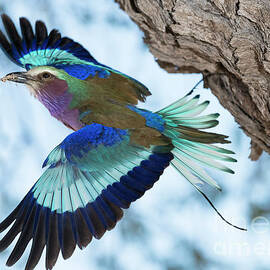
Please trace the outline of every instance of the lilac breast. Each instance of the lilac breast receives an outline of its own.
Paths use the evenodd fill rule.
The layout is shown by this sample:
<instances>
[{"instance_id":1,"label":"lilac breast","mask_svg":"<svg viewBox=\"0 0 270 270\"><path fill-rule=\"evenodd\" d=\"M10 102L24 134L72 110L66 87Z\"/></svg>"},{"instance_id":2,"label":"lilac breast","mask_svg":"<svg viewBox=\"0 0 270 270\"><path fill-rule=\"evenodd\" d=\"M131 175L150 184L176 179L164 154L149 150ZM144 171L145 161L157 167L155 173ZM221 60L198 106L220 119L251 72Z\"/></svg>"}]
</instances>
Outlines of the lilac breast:
<instances>
[{"instance_id":1,"label":"lilac breast","mask_svg":"<svg viewBox=\"0 0 270 270\"><path fill-rule=\"evenodd\" d=\"M39 93L37 97L42 104L48 109L52 116L59 120L65 124L71 127L72 129L77 130L83 127L83 124L80 122L79 117L79 113L78 109L69 109L69 105L72 99L72 94L68 93L67 89L69 88L65 87L63 90L63 85L58 85L59 89L57 92L54 87L49 87L49 86L44 90L40 92Z\"/></svg>"}]
</instances>

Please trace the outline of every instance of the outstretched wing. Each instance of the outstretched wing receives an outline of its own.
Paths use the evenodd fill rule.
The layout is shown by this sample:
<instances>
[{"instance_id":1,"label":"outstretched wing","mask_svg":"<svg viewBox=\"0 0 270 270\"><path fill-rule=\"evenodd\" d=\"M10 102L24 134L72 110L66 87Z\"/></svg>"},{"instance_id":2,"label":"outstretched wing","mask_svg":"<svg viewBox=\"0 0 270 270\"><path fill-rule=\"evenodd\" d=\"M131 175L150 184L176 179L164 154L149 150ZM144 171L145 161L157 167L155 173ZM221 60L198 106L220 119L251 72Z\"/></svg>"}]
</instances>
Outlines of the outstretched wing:
<instances>
[{"instance_id":1,"label":"outstretched wing","mask_svg":"<svg viewBox=\"0 0 270 270\"><path fill-rule=\"evenodd\" d=\"M76 244L81 248L87 246L91 241L93 236L99 239L108 230L112 229L123 214L122 209L128 208L132 202L141 197L147 189L151 188L158 179L173 157L172 153L157 153L129 144L129 135L127 130L117 129L96 124L91 124L70 135L50 153L43 165L48 167L17 208L0 224L0 232L4 231L8 226L13 225L0 242L0 251L6 249L18 234L21 234L7 262L9 267L18 261L24 252L30 240L33 239L31 251L27 262L26 269L33 269L38 262L45 247L46 247L46 269L52 269L56 262L61 249L64 260L68 258L73 254Z\"/></svg>"},{"instance_id":2,"label":"outstretched wing","mask_svg":"<svg viewBox=\"0 0 270 270\"><path fill-rule=\"evenodd\" d=\"M35 28L35 34L29 21L25 18L20 18L20 23L22 38L19 34L15 26L10 17L3 13L2 19L5 29L10 40L10 43L1 30L0 33L0 42L3 49L9 58L17 64L28 69L33 66L48 65L66 64L68 65L73 64L88 63L99 64L90 53L78 43L67 37L62 37L58 30L54 29L48 34L46 26L42 21L36 21Z\"/></svg>"},{"instance_id":3,"label":"outstretched wing","mask_svg":"<svg viewBox=\"0 0 270 270\"><path fill-rule=\"evenodd\" d=\"M3 50L12 61L28 70L36 66L53 66L64 70L70 75L83 80L90 77L108 78L111 73L119 77L119 74L126 81L125 83L132 86L135 94L140 101L145 101L146 96L152 95L151 94L148 89L138 81L120 72L100 63L80 44L67 37L62 37L58 30L54 29L48 34L46 26L42 21L37 21L35 25L35 33L29 21L25 18L20 18L20 25L22 37L19 34L15 26L10 17L3 13L2 18L3 23L9 39L0 31L0 44Z\"/></svg>"}]
</instances>

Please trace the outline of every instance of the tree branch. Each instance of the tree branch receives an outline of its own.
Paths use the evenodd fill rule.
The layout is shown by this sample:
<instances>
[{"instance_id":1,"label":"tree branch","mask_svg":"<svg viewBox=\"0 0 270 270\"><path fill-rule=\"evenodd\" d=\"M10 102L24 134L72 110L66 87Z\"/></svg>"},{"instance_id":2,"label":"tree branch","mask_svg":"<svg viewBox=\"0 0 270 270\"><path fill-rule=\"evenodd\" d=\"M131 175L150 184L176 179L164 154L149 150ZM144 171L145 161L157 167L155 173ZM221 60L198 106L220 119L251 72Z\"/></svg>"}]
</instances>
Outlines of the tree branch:
<instances>
[{"instance_id":1,"label":"tree branch","mask_svg":"<svg viewBox=\"0 0 270 270\"><path fill-rule=\"evenodd\" d=\"M213 74L214 76L205 76L205 85L209 87L225 108L229 110L244 131L252 140L250 157L254 160L258 159L263 149L270 154L270 93L269 89L270 77L270 52L269 48L270 40L268 33L270 29L270 2L266 0L166 0L115 0L120 6L143 31L145 35L144 40L162 68L172 73L201 73L205 75Z\"/></svg>"}]
</instances>

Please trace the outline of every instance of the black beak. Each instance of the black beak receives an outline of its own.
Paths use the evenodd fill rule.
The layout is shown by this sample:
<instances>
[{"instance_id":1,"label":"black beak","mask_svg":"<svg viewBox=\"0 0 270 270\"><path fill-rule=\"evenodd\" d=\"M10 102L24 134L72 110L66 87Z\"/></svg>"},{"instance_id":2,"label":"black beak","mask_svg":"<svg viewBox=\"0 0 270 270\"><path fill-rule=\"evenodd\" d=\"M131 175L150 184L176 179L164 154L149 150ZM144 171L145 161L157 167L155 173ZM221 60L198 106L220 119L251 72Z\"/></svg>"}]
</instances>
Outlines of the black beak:
<instances>
[{"instance_id":1,"label":"black beak","mask_svg":"<svg viewBox=\"0 0 270 270\"><path fill-rule=\"evenodd\" d=\"M33 81L34 79L28 74L26 73L28 72L16 72L8 74L2 78L1 79L2 82L11 81L15 82L20 83L28 84L30 82L28 81Z\"/></svg>"}]
</instances>

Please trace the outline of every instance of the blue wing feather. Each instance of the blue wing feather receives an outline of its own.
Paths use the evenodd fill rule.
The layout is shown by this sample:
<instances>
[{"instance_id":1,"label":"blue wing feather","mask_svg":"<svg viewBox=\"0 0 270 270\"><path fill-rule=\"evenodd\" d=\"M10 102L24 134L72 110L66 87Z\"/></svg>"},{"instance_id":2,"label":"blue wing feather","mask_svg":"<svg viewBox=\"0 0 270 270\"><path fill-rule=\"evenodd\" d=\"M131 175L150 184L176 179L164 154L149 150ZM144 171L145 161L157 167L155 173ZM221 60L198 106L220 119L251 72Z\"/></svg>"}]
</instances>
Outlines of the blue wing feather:
<instances>
[{"instance_id":1,"label":"blue wing feather","mask_svg":"<svg viewBox=\"0 0 270 270\"><path fill-rule=\"evenodd\" d=\"M68 60L72 64L80 64L83 60L87 63L99 64L95 58L82 46L78 43L67 37L62 37L58 31L53 29L48 36L46 26L42 22L36 23L36 30L32 42L32 46L28 48L26 42L19 36L15 26L11 19L6 14L2 14L2 19L6 30L9 35L10 44L3 33L1 31L0 41L3 51L14 61L19 65L25 67L26 64L33 66L39 65L41 60L44 65L51 65L64 63ZM22 33L33 32L30 22L25 18L20 18L27 22L27 24L21 24L21 29ZM46 29L46 33L37 44L37 39L40 35L40 31L44 33L44 28ZM42 24L42 27L39 25Z\"/></svg>"},{"instance_id":2,"label":"blue wing feather","mask_svg":"<svg viewBox=\"0 0 270 270\"><path fill-rule=\"evenodd\" d=\"M21 233L19 240L8 260L8 265L13 265L20 258L32 238L33 242L26 269L32 269L37 263L45 246L46 246L46 269L51 269L56 262L60 250L65 259L71 256L77 244L81 248L89 244L93 236L98 239L108 230L112 229L123 214L122 209L128 208L132 202L141 197L159 178L163 171L169 164L173 157L172 153L153 153L148 149L141 148L130 144L128 131L104 126L99 124L92 124L81 129L66 137L63 142L52 151L44 163L47 168L43 174L16 209L0 225L0 231L4 231L15 219L15 223L0 242L0 250L7 248L17 235ZM125 167L126 159L130 159ZM118 155L121 150L123 155Z\"/></svg>"}]
</instances>

